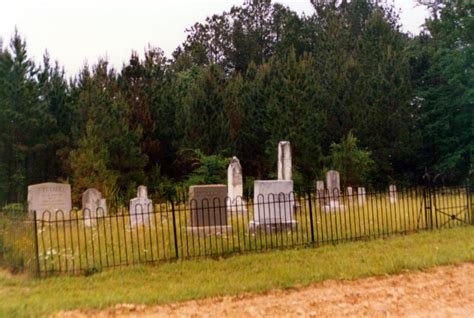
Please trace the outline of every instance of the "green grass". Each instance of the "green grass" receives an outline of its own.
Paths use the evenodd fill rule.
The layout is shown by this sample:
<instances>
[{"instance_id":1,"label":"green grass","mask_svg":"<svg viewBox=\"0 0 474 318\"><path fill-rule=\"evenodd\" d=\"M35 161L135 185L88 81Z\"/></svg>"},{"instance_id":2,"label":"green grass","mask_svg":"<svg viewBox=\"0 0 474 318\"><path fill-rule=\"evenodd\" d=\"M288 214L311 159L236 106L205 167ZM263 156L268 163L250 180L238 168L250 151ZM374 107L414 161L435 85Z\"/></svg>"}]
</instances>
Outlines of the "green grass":
<instances>
[{"instance_id":1,"label":"green grass","mask_svg":"<svg viewBox=\"0 0 474 318\"><path fill-rule=\"evenodd\" d=\"M439 265L470 261L474 261L474 227L470 226L389 238L384 240L376 240L313 248L307 248L237 256L222 260L205 259L168 263L152 266L135 266L107 271L86 277L77 277L64 276L36 279L26 276L14 276L5 271L0 271L0 317L19 317L44 315L63 310L109 307L119 303L156 304L215 296L264 291L276 288L289 288L297 286L304 286L328 279L352 279L375 275L393 274L405 270L424 269Z\"/></svg>"}]
</instances>

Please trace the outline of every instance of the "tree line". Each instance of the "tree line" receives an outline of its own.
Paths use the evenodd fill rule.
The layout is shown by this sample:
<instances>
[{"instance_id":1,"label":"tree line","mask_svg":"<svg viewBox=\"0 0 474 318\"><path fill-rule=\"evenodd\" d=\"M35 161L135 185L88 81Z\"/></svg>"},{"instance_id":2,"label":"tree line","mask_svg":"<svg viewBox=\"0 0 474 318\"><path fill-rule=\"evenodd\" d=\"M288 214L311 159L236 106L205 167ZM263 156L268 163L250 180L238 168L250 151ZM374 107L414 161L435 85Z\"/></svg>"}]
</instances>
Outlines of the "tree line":
<instances>
[{"instance_id":1,"label":"tree line","mask_svg":"<svg viewBox=\"0 0 474 318\"><path fill-rule=\"evenodd\" d=\"M27 185L47 181L66 181L72 183L75 201L87 187L96 187L107 196L131 195L139 183L148 185L151 192L162 193L173 190L173 185L224 181L227 158L236 155L242 163L247 185L254 179L275 177L277 143L283 139L292 143L295 184L307 186L324 177L325 170L340 169L343 185L384 187L390 182L405 184L419 183L428 174L452 183L464 181L473 165L474 144L473 109L474 92L473 5L462 1L444 3L440 1L430 2L431 15L418 36L402 32L399 18L393 7L373 0L311 0L315 12L309 15L299 15L287 7L269 0L253 0L211 17L187 30L187 39L167 59L161 49L149 46L142 59L134 51L127 63L117 70L101 59L95 65L85 65L75 77L67 78L62 67L45 53L42 63L37 64L28 55L26 44L17 31L8 45L0 42L0 202L19 202L25 199Z\"/></svg>"}]
</instances>

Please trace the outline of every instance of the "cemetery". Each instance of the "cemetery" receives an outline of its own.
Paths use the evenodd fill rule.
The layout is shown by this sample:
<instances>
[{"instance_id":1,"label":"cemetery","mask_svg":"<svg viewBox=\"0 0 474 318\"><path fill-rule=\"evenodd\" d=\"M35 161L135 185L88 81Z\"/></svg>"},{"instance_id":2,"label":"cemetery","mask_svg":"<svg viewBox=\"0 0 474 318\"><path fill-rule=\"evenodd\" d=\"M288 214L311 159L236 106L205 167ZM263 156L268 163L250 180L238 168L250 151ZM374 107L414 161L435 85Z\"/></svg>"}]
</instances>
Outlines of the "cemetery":
<instances>
[{"instance_id":1,"label":"cemetery","mask_svg":"<svg viewBox=\"0 0 474 318\"><path fill-rule=\"evenodd\" d=\"M299 1L253 0L227 1L107 1L61 5L56 0L7 2L0 11L0 251L0 317L243 316L309 316L474 316L474 194L473 65L474 1L412 0L311 0Z\"/></svg>"},{"instance_id":2,"label":"cemetery","mask_svg":"<svg viewBox=\"0 0 474 318\"><path fill-rule=\"evenodd\" d=\"M80 273L93 268L103 269L132 264L151 263L182 259L246 253L302 246L316 246L413 233L423 230L454 227L473 224L474 219L469 206L472 195L467 187L445 188L398 188L393 184L385 191L366 191L364 187L342 189L338 171L330 170L326 173L326 180L317 181L313 190L302 192L295 191L292 177L291 144L287 141L278 143L277 180L255 180L253 186L253 197L244 197L242 191L242 175L245 170L236 156L230 160L227 172L228 184L191 185L184 198L153 199L148 196L147 186L138 185L136 197L130 199L129 204L117 210L107 209L107 200L97 189L91 188L82 193L82 205L80 209L71 209L71 187L67 184L49 183L30 185L28 195L28 218L22 231L29 232L25 239L30 243L17 252L25 262L24 267L40 276L47 276L56 273Z\"/></svg>"}]
</instances>

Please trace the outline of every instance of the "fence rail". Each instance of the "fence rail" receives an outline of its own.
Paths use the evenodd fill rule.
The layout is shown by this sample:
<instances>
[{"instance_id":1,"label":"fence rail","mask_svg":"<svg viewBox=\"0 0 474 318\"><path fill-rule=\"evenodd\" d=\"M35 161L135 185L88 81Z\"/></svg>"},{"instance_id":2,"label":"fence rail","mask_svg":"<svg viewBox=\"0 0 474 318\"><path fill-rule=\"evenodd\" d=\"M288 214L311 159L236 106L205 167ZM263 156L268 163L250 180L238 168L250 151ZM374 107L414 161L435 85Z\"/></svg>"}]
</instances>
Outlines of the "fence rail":
<instances>
[{"instance_id":1,"label":"fence rail","mask_svg":"<svg viewBox=\"0 0 474 318\"><path fill-rule=\"evenodd\" d=\"M30 237L27 250L32 259L28 261L28 269L34 269L40 277L53 273L79 273L132 264L161 262L176 259L185 259L197 257L221 256L238 253L254 252L302 246L317 246L342 242L377 238L397 234L405 234L417 231L474 224L472 192L468 186L443 188L416 188L400 190L396 194L385 192L368 192L363 194L309 193L302 195L290 193L258 197L254 200L233 199L227 198L187 202L171 201L145 206L137 205L134 212L124 208L105 215L99 211L93 214L75 210L65 213L61 210L52 214L48 211L34 212L34 221L24 221L28 226Z\"/></svg>"}]
</instances>

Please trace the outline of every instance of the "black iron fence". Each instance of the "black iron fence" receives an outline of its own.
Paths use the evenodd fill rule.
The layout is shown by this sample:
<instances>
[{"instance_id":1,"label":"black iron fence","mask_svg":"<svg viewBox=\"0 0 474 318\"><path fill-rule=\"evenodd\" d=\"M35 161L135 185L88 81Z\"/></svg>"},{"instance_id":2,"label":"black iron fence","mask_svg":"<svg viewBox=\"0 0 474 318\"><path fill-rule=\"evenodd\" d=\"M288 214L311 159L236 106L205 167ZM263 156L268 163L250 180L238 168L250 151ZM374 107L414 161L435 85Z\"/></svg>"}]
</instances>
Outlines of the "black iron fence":
<instances>
[{"instance_id":1,"label":"black iron fence","mask_svg":"<svg viewBox=\"0 0 474 318\"><path fill-rule=\"evenodd\" d=\"M135 205L131 212L127 206L106 214L102 211L85 211L75 210L68 212L34 211L32 220L23 220L25 237L16 239L1 231L0 238L11 240L8 246L12 252L22 246L21 239L28 247L22 255L25 267L41 276L53 273L75 273L92 272L107 268L132 264L149 263L188 258L222 256L238 253L262 251L300 246L317 246L357 240L364 240L424 230L474 224L472 192L468 186L460 187L402 189L395 192L339 193L318 192L301 195L294 193L283 193L257 197L252 200L239 198L216 198L200 200L173 200L145 205Z\"/></svg>"}]
</instances>

